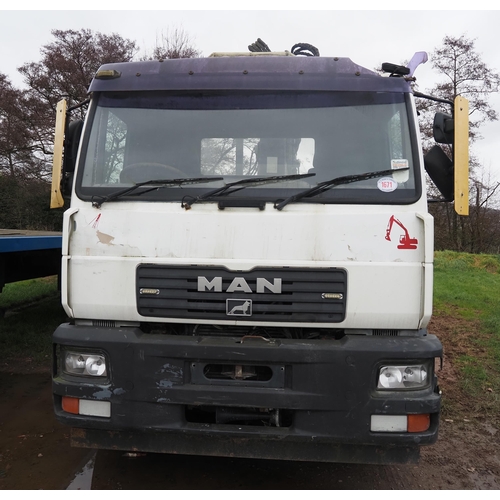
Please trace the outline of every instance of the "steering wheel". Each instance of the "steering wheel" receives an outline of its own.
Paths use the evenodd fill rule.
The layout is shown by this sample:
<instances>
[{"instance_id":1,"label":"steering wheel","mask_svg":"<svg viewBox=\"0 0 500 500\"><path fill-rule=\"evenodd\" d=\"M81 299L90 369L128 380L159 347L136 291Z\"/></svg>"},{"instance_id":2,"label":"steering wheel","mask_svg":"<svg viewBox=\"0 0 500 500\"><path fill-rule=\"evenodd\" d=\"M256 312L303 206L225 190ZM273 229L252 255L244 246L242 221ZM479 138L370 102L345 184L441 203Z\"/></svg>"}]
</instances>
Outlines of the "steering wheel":
<instances>
[{"instance_id":1,"label":"steering wheel","mask_svg":"<svg viewBox=\"0 0 500 500\"><path fill-rule=\"evenodd\" d=\"M169 165L157 163L144 162L127 165L120 174L120 181L124 183L137 183L155 179L175 178L179 177L182 178L186 176L186 174L178 169Z\"/></svg>"}]
</instances>

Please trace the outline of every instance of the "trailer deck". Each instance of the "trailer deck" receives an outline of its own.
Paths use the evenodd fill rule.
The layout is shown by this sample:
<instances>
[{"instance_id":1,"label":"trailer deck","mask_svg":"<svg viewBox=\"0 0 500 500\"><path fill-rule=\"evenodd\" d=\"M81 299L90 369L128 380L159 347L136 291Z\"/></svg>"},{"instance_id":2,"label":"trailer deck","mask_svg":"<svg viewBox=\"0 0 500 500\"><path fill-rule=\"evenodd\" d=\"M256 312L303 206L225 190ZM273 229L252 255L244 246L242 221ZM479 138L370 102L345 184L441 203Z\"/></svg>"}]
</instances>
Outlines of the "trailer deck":
<instances>
[{"instance_id":1,"label":"trailer deck","mask_svg":"<svg viewBox=\"0 0 500 500\"><path fill-rule=\"evenodd\" d=\"M60 274L61 259L62 234L58 232L17 230L9 229L0 229L0 293L6 283Z\"/></svg>"}]
</instances>

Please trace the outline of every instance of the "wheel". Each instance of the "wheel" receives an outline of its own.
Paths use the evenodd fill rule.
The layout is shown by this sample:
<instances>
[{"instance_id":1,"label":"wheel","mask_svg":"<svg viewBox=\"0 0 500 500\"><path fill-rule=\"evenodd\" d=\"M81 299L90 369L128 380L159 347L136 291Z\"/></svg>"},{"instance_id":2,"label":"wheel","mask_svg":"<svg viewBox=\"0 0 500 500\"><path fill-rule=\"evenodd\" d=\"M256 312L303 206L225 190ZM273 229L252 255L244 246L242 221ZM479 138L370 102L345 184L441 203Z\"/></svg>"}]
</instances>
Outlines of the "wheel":
<instances>
[{"instance_id":1,"label":"wheel","mask_svg":"<svg viewBox=\"0 0 500 500\"><path fill-rule=\"evenodd\" d=\"M172 166L158 163L143 162L127 165L120 174L120 181L123 183L136 183L159 179L160 180L164 179L181 178L185 177L185 173Z\"/></svg>"}]
</instances>

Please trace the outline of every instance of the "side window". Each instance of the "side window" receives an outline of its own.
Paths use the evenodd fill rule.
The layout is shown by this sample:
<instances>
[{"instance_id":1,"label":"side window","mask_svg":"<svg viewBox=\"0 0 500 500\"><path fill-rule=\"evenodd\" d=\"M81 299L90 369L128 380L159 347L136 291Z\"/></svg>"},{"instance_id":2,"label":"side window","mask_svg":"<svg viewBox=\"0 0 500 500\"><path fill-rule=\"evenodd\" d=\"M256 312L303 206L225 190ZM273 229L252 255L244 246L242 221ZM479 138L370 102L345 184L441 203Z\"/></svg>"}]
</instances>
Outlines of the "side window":
<instances>
[{"instance_id":1,"label":"side window","mask_svg":"<svg viewBox=\"0 0 500 500\"><path fill-rule=\"evenodd\" d=\"M401 113L399 110L390 118L388 126L388 131L391 160L391 168L395 170L399 168L405 168L411 165L410 159L407 155L408 142L409 138L407 136L408 132L403 127L403 123L405 123L401 118ZM393 173L393 178L400 183L406 183L410 178L410 171L403 171Z\"/></svg>"},{"instance_id":2,"label":"side window","mask_svg":"<svg viewBox=\"0 0 500 500\"><path fill-rule=\"evenodd\" d=\"M389 136L391 156L392 159L402 159L403 157L402 131L401 126L401 118L399 110L392 117L389 122Z\"/></svg>"},{"instance_id":3,"label":"side window","mask_svg":"<svg viewBox=\"0 0 500 500\"><path fill-rule=\"evenodd\" d=\"M100 114L96 117L89 142L83 179L83 186L88 186L114 184L119 182L119 176L124 164L125 148L127 136L127 127L126 123L114 114L112 110L102 110Z\"/></svg>"},{"instance_id":4,"label":"side window","mask_svg":"<svg viewBox=\"0 0 500 500\"><path fill-rule=\"evenodd\" d=\"M106 137L104 165L103 182L106 184L119 182L119 177L124 165L124 156L127 133L127 129L126 125L123 121L110 111L108 112L108 123L106 128L107 132Z\"/></svg>"}]
</instances>

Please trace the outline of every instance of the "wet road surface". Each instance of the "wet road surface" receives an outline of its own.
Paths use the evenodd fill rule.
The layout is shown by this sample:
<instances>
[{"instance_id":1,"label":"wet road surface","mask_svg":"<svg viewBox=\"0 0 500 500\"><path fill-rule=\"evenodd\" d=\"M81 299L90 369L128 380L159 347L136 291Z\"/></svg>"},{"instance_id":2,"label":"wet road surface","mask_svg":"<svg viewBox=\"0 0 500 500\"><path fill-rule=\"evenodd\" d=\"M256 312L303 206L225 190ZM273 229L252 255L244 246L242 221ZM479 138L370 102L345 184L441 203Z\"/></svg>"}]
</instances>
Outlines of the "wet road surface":
<instances>
[{"instance_id":1,"label":"wet road surface","mask_svg":"<svg viewBox=\"0 0 500 500\"><path fill-rule=\"evenodd\" d=\"M481 489L500 489L500 434L493 428L479 427L469 428L470 425L442 422L441 434L437 444L423 449L420 465L389 466L334 464L155 454L133 456L120 451L92 450L69 447L69 430L56 421L53 412L50 374L45 372L19 375L0 371L0 490L55 490L59 489L106 490L346 490Z\"/></svg>"},{"instance_id":2,"label":"wet road surface","mask_svg":"<svg viewBox=\"0 0 500 500\"><path fill-rule=\"evenodd\" d=\"M127 457L123 452L107 451L99 451L96 456L91 489L105 490L110 489L153 489L196 490L297 490L370 489L377 488L390 489L397 486L393 473L394 467L350 465L229 458L150 454L134 458Z\"/></svg>"}]
</instances>

